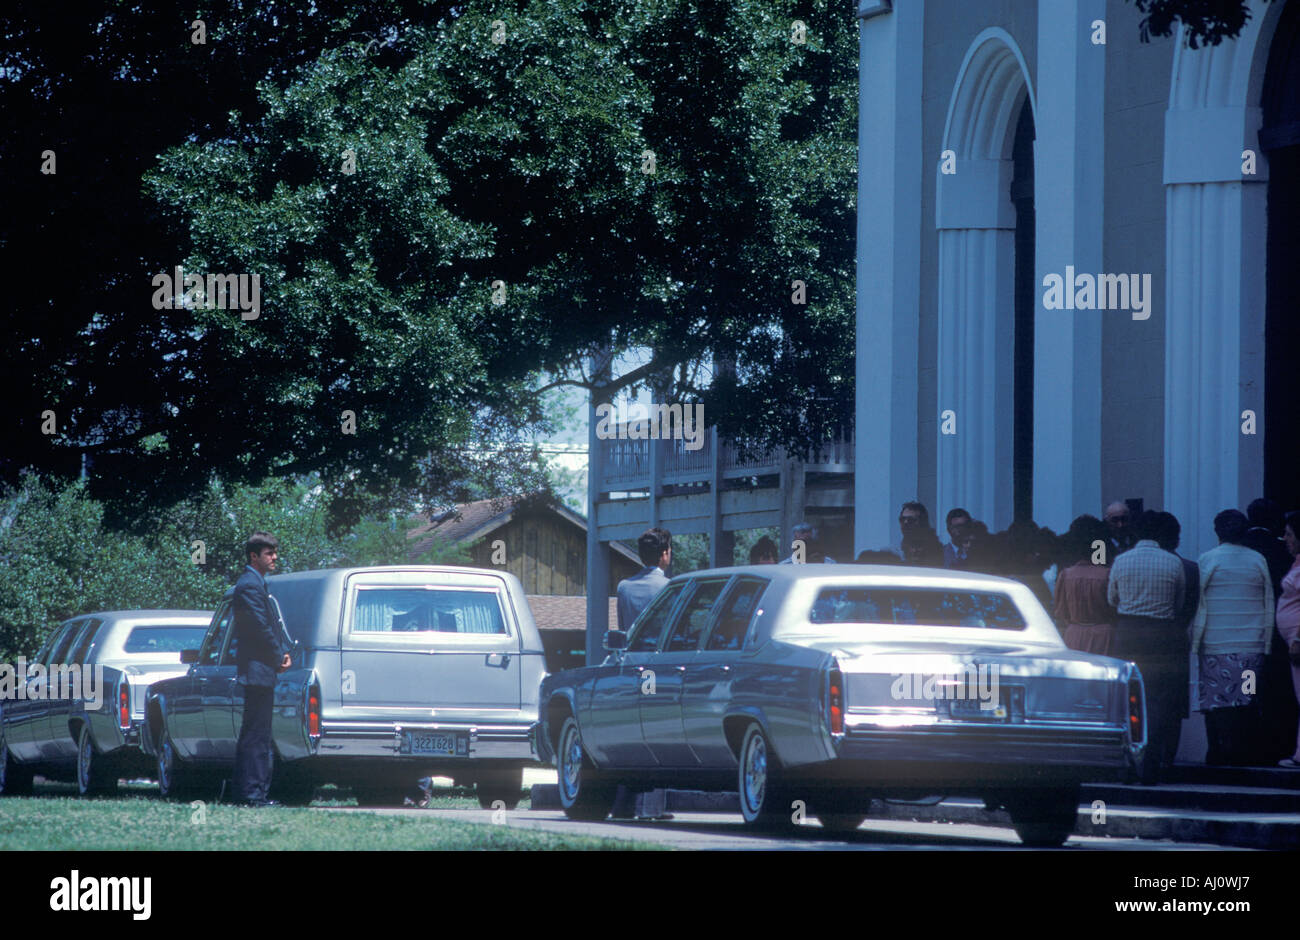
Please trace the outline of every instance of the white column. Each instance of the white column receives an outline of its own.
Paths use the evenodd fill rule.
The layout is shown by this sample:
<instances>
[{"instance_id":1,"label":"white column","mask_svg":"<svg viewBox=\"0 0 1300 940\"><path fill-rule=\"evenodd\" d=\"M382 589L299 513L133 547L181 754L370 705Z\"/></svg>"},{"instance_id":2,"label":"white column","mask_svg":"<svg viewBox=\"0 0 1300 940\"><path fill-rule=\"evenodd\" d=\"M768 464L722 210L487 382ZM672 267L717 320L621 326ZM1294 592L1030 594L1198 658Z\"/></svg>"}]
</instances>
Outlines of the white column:
<instances>
[{"instance_id":1,"label":"white column","mask_svg":"<svg viewBox=\"0 0 1300 940\"><path fill-rule=\"evenodd\" d=\"M1101 514L1101 356L1102 316L1126 315L1110 311L1045 310L1042 305L1044 276L1054 273L1064 278L1068 264L1078 273L1102 274L1103 257L1105 46L1091 44L1091 22L1105 19L1105 0L1051 0L1039 3L1036 135L1035 154L1036 272L1033 511L1035 521L1061 532L1078 513Z\"/></svg>"},{"instance_id":2,"label":"white column","mask_svg":"<svg viewBox=\"0 0 1300 940\"><path fill-rule=\"evenodd\" d=\"M931 165L921 149L922 75L924 0L907 0L886 13L881 4L863 2L858 15L881 13L861 20L857 256L855 507L854 552L889 545L896 529L896 514L901 503L917 494L918 328L922 167Z\"/></svg>"},{"instance_id":3,"label":"white column","mask_svg":"<svg viewBox=\"0 0 1300 940\"><path fill-rule=\"evenodd\" d=\"M938 525L949 508L961 506L996 530L1012 522L1013 501L1012 472L1013 444L1014 266L1015 211L1010 201L1011 160L959 160L956 174L943 181L943 197L939 209L938 384L939 427L936 507L932 510ZM951 410L955 433L944 433L943 413Z\"/></svg>"},{"instance_id":4,"label":"white column","mask_svg":"<svg viewBox=\"0 0 1300 940\"><path fill-rule=\"evenodd\" d=\"M1263 492L1263 402L1262 363L1265 299L1263 264L1266 186L1263 181L1241 182L1240 146L1220 175L1207 167L1196 173L1168 149L1168 131L1184 115L1168 112L1166 162L1167 251L1164 475L1166 508L1180 519L1183 532L1181 554L1193 556L1214 546L1213 515L1223 508L1241 508ZM1243 121L1260 122L1258 109L1240 109L1232 126L1206 127L1206 145L1240 139ZM1249 408L1256 413L1257 434L1243 435L1241 412ZM1246 244L1259 258L1242 257ZM1213 179L1234 172L1235 179Z\"/></svg>"},{"instance_id":5,"label":"white column","mask_svg":"<svg viewBox=\"0 0 1300 940\"><path fill-rule=\"evenodd\" d=\"M1252 17L1238 39L1196 50L1180 48L1176 51L1165 127L1166 247L1165 411L1164 466L1165 507L1182 522L1182 554L1193 557L1215 545L1212 518L1222 508L1242 508L1263 492L1263 364L1267 163L1256 138L1263 119L1258 104L1259 86L1279 5L1266 6L1251 0ZM1241 413L1248 409L1256 412L1256 434L1243 434ZM1256 152L1256 174L1243 174L1242 152L1248 148Z\"/></svg>"}]
</instances>

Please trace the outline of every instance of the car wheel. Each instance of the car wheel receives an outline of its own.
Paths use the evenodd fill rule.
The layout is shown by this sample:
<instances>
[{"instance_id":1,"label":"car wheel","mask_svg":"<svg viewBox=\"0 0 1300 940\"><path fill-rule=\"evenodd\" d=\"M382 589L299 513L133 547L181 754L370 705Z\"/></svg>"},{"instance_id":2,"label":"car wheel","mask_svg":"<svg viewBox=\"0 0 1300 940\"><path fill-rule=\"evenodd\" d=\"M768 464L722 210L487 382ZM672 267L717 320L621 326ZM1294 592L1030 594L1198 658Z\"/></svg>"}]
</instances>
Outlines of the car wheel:
<instances>
[{"instance_id":1,"label":"car wheel","mask_svg":"<svg viewBox=\"0 0 1300 940\"><path fill-rule=\"evenodd\" d=\"M1073 832L1076 826L1079 803L1079 787L1074 786L1023 793L1006 799L1006 807L1013 826L1024 845L1039 848L1052 848L1061 846Z\"/></svg>"},{"instance_id":2,"label":"car wheel","mask_svg":"<svg viewBox=\"0 0 1300 940\"><path fill-rule=\"evenodd\" d=\"M0 736L0 796L19 796L30 795L33 791L33 782L34 774L18 764L8 749L4 739Z\"/></svg>"},{"instance_id":3,"label":"car wheel","mask_svg":"<svg viewBox=\"0 0 1300 940\"><path fill-rule=\"evenodd\" d=\"M79 734L76 779L79 794L83 797L110 794L117 792L118 780L108 760L103 756L96 753L93 739L88 725L82 724Z\"/></svg>"},{"instance_id":4,"label":"car wheel","mask_svg":"<svg viewBox=\"0 0 1300 940\"><path fill-rule=\"evenodd\" d=\"M596 768L584 750L576 718L570 715L565 720L561 728L557 753L557 765L561 806L568 818L583 821L603 821L613 808L616 792L615 787L600 780Z\"/></svg>"},{"instance_id":5,"label":"car wheel","mask_svg":"<svg viewBox=\"0 0 1300 940\"><path fill-rule=\"evenodd\" d=\"M740 749L738 787L743 818L748 827L764 829L793 829L792 801L788 791L780 783L775 758L765 733L756 722L747 727Z\"/></svg>"},{"instance_id":6,"label":"car wheel","mask_svg":"<svg viewBox=\"0 0 1300 940\"><path fill-rule=\"evenodd\" d=\"M497 802L503 802L506 810L515 810L522 799L522 785L523 771L521 767L512 769L491 771L480 776L476 784L476 793L482 809L494 809Z\"/></svg>"},{"instance_id":7,"label":"car wheel","mask_svg":"<svg viewBox=\"0 0 1300 940\"><path fill-rule=\"evenodd\" d=\"M158 780L160 797L165 800L183 801L192 797L195 791L193 774L176 752L169 735L164 728L157 750L156 774Z\"/></svg>"},{"instance_id":8,"label":"car wheel","mask_svg":"<svg viewBox=\"0 0 1300 940\"><path fill-rule=\"evenodd\" d=\"M352 791L359 807L377 808L402 807L409 788L396 787L383 785L354 785Z\"/></svg>"}]
</instances>

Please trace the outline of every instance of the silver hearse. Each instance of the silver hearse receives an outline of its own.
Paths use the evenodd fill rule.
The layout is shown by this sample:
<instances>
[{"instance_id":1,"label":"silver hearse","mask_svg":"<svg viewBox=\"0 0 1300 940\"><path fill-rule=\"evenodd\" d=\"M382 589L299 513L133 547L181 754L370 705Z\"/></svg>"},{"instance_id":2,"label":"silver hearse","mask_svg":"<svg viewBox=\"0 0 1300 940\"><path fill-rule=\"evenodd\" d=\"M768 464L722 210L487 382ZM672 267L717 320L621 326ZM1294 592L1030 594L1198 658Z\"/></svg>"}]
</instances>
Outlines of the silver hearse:
<instances>
[{"instance_id":1,"label":"silver hearse","mask_svg":"<svg viewBox=\"0 0 1300 940\"><path fill-rule=\"evenodd\" d=\"M603 663L546 677L540 690L541 718L535 731L538 754L558 767L561 804L571 819L602 819L610 811L616 785L738 790L746 824L771 827L791 825L805 808L828 829L854 830L863 822L872 798L910 800L969 794L1006 809L1024 843L1042 846L1060 845L1074 828L1081 781L1129 778L1145 744L1143 685L1133 663L1067 650L1049 616L1025 585L1000 577L918 568L821 564L758 566L700 571L672 579L625 634L614 630L605 637L610 654Z\"/></svg>"},{"instance_id":2,"label":"silver hearse","mask_svg":"<svg viewBox=\"0 0 1300 940\"><path fill-rule=\"evenodd\" d=\"M191 610L130 610L99 612L68 619L55 630L32 659L43 675L30 675L11 699L0 701L0 794L30 794L35 773L51 779L75 781L82 796L115 791L119 777L150 775L153 765L139 748L145 696L152 682L185 673L180 651L200 641L214 612ZM64 677L77 674L75 694Z\"/></svg>"},{"instance_id":3,"label":"silver hearse","mask_svg":"<svg viewBox=\"0 0 1300 940\"><path fill-rule=\"evenodd\" d=\"M522 767L536 763L528 734L537 717L537 692L545 670L542 644L519 579L508 573L461 567L394 566L310 571L269 577L268 586L293 645L292 667L277 678L272 731L276 762L271 797L286 803L309 803L317 786L328 782L351 788L361 805L400 805L422 776L444 775L463 785L475 784L485 808L500 800L512 809L521 799ZM243 687L237 682L231 594L226 594L200 647L183 656L190 664L186 675L153 686L149 692L144 747L155 756L161 794L168 798L187 798L197 791L211 792L232 770L243 705Z\"/></svg>"}]
</instances>

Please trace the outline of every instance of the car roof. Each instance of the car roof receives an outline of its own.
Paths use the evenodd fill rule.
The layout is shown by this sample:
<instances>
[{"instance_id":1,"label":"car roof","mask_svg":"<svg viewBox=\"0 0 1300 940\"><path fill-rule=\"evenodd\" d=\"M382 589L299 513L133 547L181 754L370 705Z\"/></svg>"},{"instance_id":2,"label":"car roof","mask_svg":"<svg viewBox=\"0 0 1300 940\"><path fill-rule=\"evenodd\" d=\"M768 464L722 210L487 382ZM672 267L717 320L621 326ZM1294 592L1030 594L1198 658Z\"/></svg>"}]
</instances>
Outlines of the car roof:
<instances>
[{"instance_id":1,"label":"car roof","mask_svg":"<svg viewBox=\"0 0 1300 940\"><path fill-rule=\"evenodd\" d=\"M936 586L994 589L1021 583L1009 578L969 571L895 565L863 565L848 563L825 564L821 563L804 564L775 564L736 566L692 571L673 577L674 582L698 577L740 574L758 576L779 582L812 581L822 580L842 583L846 579L860 580L866 583L887 584L893 582L916 586L921 582L932 583Z\"/></svg>"},{"instance_id":2,"label":"car roof","mask_svg":"<svg viewBox=\"0 0 1300 940\"><path fill-rule=\"evenodd\" d=\"M504 578L509 581L512 576L509 572L499 569L468 566L433 565L379 565L342 568L315 569L270 575L267 579L268 585L273 588L277 584L317 581L342 581L351 575L360 573L399 572L444 573ZM233 591L233 585L225 590L228 597Z\"/></svg>"},{"instance_id":3,"label":"car roof","mask_svg":"<svg viewBox=\"0 0 1300 940\"><path fill-rule=\"evenodd\" d=\"M78 615L66 619L71 620L93 617L108 620L131 620L142 624L181 619L201 619L206 623L211 620L214 612L210 610L156 609L141 609L139 610L125 610L101 611Z\"/></svg>"}]
</instances>

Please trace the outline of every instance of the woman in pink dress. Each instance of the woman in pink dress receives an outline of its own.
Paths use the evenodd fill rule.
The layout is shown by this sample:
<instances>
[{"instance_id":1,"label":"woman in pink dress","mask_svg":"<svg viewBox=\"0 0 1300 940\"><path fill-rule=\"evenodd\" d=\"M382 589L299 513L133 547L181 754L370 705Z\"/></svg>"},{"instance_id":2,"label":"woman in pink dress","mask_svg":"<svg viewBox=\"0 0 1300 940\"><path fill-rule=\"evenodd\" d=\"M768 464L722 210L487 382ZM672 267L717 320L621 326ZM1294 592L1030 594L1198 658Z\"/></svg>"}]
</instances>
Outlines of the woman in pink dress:
<instances>
[{"instance_id":1,"label":"woman in pink dress","mask_svg":"<svg viewBox=\"0 0 1300 940\"><path fill-rule=\"evenodd\" d=\"M1088 514L1074 519L1063 539L1065 565L1057 578L1055 588L1054 616L1067 646L1071 649L1108 656L1114 639L1116 613L1106 600L1111 558L1104 554L1110 551L1108 531L1104 523Z\"/></svg>"}]
</instances>

